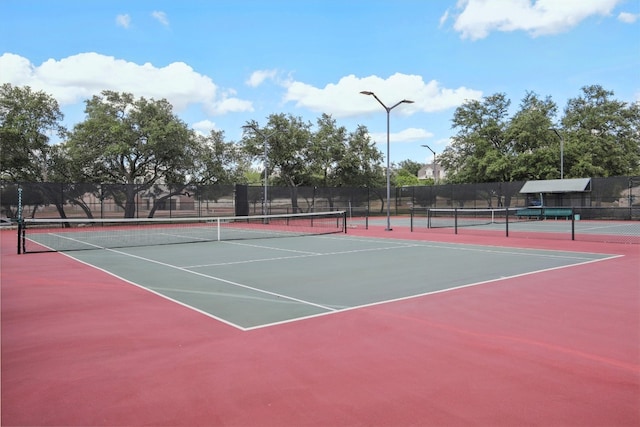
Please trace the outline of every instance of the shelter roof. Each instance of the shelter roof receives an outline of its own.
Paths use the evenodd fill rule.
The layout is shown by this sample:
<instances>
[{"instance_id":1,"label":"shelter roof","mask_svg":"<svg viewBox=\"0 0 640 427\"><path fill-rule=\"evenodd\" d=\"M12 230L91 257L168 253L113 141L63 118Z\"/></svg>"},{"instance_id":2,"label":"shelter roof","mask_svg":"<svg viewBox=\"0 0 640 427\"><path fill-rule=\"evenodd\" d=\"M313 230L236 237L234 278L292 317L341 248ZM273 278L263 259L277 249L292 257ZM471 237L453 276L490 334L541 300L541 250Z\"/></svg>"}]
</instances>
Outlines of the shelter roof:
<instances>
[{"instance_id":1,"label":"shelter roof","mask_svg":"<svg viewBox=\"0 0 640 427\"><path fill-rule=\"evenodd\" d=\"M591 191L591 178L578 178L576 179L564 179L542 180L527 181L519 192L524 194L537 193L579 193Z\"/></svg>"}]
</instances>

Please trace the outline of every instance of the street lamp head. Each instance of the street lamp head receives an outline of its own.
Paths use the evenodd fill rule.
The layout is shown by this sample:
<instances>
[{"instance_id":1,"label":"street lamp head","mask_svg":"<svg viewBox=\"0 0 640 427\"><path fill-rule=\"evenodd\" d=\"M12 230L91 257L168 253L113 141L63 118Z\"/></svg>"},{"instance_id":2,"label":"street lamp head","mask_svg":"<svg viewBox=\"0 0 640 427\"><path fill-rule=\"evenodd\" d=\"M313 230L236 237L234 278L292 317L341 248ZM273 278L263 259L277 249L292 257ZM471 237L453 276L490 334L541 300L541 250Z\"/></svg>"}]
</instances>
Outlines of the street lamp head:
<instances>
[{"instance_id":1,"label":"street lamp head","mask_svg":"<svg viewBox=\"0 0 640 427\"><path fill-rule=\"evenodd\" d=\"M374 93L370 91L362 91L359 93L366 95L374 95Z\"/></svg>"},{"instance_id":2,"label":"street lamp head","mask_svg":"<svg viewBox=\"0 0 640 427\"><path fill-rule=\"evenodd\" d=\"M434 154L434 157L436 153L435 152L429 145L424 144L422 145L421 146L426 148Z\"/></svg>"},{"instance_id":3,"label":"street lamp head","mask_svg":"<svg viewBox=\"0 0 640 427\"><path fill-rule=\"evenodd\" d=\"M402 103L410 103L408 104L414 103L414 101L405 99L400 102Z\"/></svg>"}]
</instances>

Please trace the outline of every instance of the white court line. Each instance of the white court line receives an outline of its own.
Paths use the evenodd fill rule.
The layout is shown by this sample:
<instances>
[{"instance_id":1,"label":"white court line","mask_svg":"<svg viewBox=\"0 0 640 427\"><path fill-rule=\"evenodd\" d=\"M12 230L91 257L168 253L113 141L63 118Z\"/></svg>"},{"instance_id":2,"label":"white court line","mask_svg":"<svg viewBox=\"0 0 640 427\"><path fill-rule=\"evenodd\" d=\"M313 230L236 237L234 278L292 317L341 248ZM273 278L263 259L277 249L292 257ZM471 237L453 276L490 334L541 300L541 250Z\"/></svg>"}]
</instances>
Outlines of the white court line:
<instances>
[{"instance_id":1,"label":"white court line","mask_svg":"<svg viewBox=\"0 0 640 427\"><path fill-rule=\"evenodd\" d=\"M556 257L561 257L565 256L570 259L590 259L590 258L574 256L551 254L549 252L573 254L586 254L609 257L618 255L597 252L573 251L564 249L535 249L523 247L507 247L495 245L484 245L468 243L457 243L453 242L444 244L440 243L418 243L415 245L438 249L451 249L483 252L513 254L516 255L526 255ZM328 235L326 236L314 236L314 238L333 239L348 239L353 241L372 242L370 241L387 242L395 242L399 245L404 245L408 242L425 242L420 240L396 240L388 238L350 237L337 237ZM519 250L524 252L516 252Z\"/></svg>"},{"instance_id":2,"label":"white court line","mask_svg":"<svg viewBox=\"0 0 640 427\"><path fill-rule=\"evenodd\" d=\"M120 251L113 249L105 248L92 244L88 244L91 246L129 257L149 262L178 270L202 277L232 285L238 287L254 291L258 293L269 295L306 305L317 307L329 311L336 311L335 308L319 304L289 296L253 287L213 276L189 270L183 267L176 266L159 261ZM162 294L147 287L123 278L115 274L74 257L65 253L63 254L82 263L93 267L99 270L107 273L117 278L139 287L162 297L199 312L222 321L226 324L245 331L247 329L238 325L205 312L185 303L179 301Z\"/></svg>"},{"instance_id":3,"label":"white court line","mask_svg":"<svg viewBox=\"0 0 640 427\"><path fill-rule=\"evenodd\" d=\"M155 286L148 286L148 288L159 291L168 292L172 292L186 294L194 294L201 295L225 297L229 297L237 299L261 301L266 302L281 304L299 304L299 302L290 300L281 299L275 300L272 298L266 298L258 296L244 295L240 295L232 293L226 292L203 291L175 288L167 288Z\"/></svg>"},{"instance_id":4,"label":"white court line","mask_svg":"<svg viewBox=\"0 0 640 427\"><path fill-rule=\"evenodd\" d=\"M624 256L622 255L613 255L606 258L591 260L576 264L565 265L508 276L458 286L449 288L412 295L355 306L339 309L333 311L300 317L246 328L243 330L248 331L285 324L325 316L370 307L418 298L430 295L448 292L461 289L483 285L535 274L567 268L579 266L588 264L612 259Z\"/></svg>"},{"instance_id":5,"label":"white court line","mask_svg":"<svg viewBox=\"0 0 640 427\"><path fill-rule=\"evenodd\" d=\"M196 275L254 291L258 293L279 297L289 301L317 307L327 311L326 312L250 327L243 327L229 321L165 295L149 287L138 284L101 268L62 252L62 254L91 267L106 273L118 279L214 319L240 330L246 331L284 324L327 315L347 311L401 301L444 292L526 276L543 272L578 266L624 256L595 253L591 255L605 256L596 260L584 257L544 253L548 252L563 252L548 250L532 250L522 249L522 251L487 249L487 246L462 244L441 245L437 244L421 244L415 241L401 241L389 239L346 238L353 241L392 243L396 246L343 251L319 254L311 253L290 257L291 258L333 255L338 255L361 252L424 247L440 249L448 249L525 256L560 258L586 261L577 263L528 272L440 290L433 291L366 304L344 308L327 306L264 290L189 270L185 267L177 266L113 249L105 248L85 242L80 242L94 247L122 255L161 265ZM315 238L346 239L341 237L329 236L315 236ZM253 245L271 250L273 247ZM285 259L288 257L281 257L276 259ZM195 294L200 291L190 291ZM189 291L179 290L184 293Z\"/></svg>"},{"instance_id":6,"label":"white court line","mask_svg":"<svg viewBox=\"0 0 640 427\"><path fill-rule=\"evenodd\" d=\"M200 268L216 266L221 266L262 262L276 261L283 260L327 256L376 251L401 249L422 246L420 245L406 245L401 247L397 246L391 247L386 247L372 248L333 252L319 253L307 252L301 251L302 255L297 255L265 258L249 260L233 261L218 263L202 264L196 265L184 266L181 268ZM250 245L257 248L271 250L277 250L279 249L268 246ZM286 250L292 252L298 252L300 251Z\"/></svg>"},{"instance_id":7,"label":"white court line","mask_svg":"<svg viewBox=\"0 0 640 427\"><path fill-rule=\"evenodd\" d=\"M590 231L606 229L615 228L626 228L631 226L635 224L604 224L606 225L596 226L588 226L584 227L580 226L578 231Z\"/></svg>"},{"instance_id":8,"label":"white court line","mask_svg":"<svg viewBox=\"0 0 640 427\"><path fill-rule=\"evenodd\" d=\"M320 253L314 252L297 250L291 249L282 248L278 248L268 247L271 249L279 251L290 252L304 254L316 255L320 255ZM264 248L264 246L255 244L250 244L241 242L233 241L221 241L220 243L224 244L242 246L261 248Z\"/></svg>"},{"instance_id":9,"label":"white court line","mask_svg":"<svg viewBox=\"0 0 640 427\"><path fill-rule=\"evenodd\" d=\"M84 261L64 252L57 252L62 255L72 259L91 268L95 269L115 278L138 288L184 307L221 322L222 323L240 330L246 330L246 329L223 318L192 306L163 294L143 285L134 282L105 269Z\"/></svg>"},{"instance_id":10,"label":"white court line","mask_svg":"<svg viewBox=\"0 0 640 427\"><path fill-rule=\"evenodd\" d=\"M419 247L477 252L484 253L494 253L504 255L509 255L558 259L579 260L591 260L592 258L583 256L573 255L579 253L571 253L572 255L561 255L544 250L534 250L534 252L526 252L525 248L521 251L507 250L488 249L482 246L474 247L467 247L443 245L431 244L425 244L413 241L410 244L405 241L378 240L374 239L344 238L332 237L336 239L364 242L375 242L394 243L396 246L359 249L321 253L291 250L265 245L247 245L255 248L273 250L281 250L302 254L294 256L270 257L250 260L234 261L183 266L182 268L186 268L190 269L253 263L285 260L312 257L343 255L367 252L387 250L393 250ZM314 238L332 238L327 236L317 236ZM222 242L220 243L235 244L232 242Z\"/></svg>"}]
</instances>

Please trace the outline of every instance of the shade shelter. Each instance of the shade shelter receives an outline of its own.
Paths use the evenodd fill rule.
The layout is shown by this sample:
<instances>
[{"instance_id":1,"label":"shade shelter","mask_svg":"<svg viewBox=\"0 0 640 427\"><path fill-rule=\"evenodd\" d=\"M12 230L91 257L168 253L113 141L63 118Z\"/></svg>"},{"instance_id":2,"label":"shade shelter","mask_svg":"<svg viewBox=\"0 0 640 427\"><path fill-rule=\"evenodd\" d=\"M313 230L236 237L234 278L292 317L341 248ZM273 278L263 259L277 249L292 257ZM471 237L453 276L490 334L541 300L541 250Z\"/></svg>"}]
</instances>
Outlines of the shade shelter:
<instances>
[{"instance_id":1,"label":"shade shelter","mask_svg":"<svg viewBox=\"0 0 640 427\"><path fill-rule=\"evenodd\" d=\"M532 180L525 183L520 191L521 194L525 194L527 198L527 205L532 206L568 207L577 206L590 206L591 178L577 178L575 179Z\"/></svg>"}]
</instances>

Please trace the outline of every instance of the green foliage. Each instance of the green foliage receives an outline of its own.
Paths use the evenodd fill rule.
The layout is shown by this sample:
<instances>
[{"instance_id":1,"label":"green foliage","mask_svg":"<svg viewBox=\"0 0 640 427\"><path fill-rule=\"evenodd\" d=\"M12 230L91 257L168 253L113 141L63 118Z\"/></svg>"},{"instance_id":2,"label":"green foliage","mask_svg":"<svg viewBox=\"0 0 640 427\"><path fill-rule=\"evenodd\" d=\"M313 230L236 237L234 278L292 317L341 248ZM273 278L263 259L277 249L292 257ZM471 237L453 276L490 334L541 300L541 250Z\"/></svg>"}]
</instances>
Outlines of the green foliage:
<instances>
[{"instance_id":1,"label":"green foliage","mask_svg":"<svg viewBox=\"0 0 640 427\"><path fill-rule=\"evenodd\" d=\"M506 138L513 143L513 162L510 173L511 180L534 180L559 178L559 167L560 147L557 135L551 130L552 124L552 118L557 112L557 105L548 97L542 100L534 92L528 92L523 99L518 110L510 120L506 133Z\"/></svg>"},{"instance_id":2,"label":"green foliage","mask_svg":"<svg viewBox=\"0 0 640 427\"><path fill-rule=\"evenodd\" d=\"M307 185L310 180L311 170L309 166L311 162L311 124L291 115L275 114L269 117L265 128L260 129L256 122L249 122L245 127L245 137L243 141L244 149L250 157L267 165L266 171L270 181L275 184L282 184L293 187ZM267 149L265 158L265 143Z\"/></svg>"},{"instance_id":3,"label":"green foliage","mask_svg":"<svg viewBox=\"0 0 640 427\"><path fill-rule=\"evenodd\" d=\"M398 165L398 170L402 170L407 172L407 174L417 177L419 172L423 165L420 163L410 160L402 160Z\"/></svg>"},{"instance_id":4,"label":"green foliage","mask_svg":"<svg viewBox=\"0 0 640 427\"><path fill-rule=\"evenodd\" d=\"M3 84L0 88L0 154L0 179L10 181L47 181L49 177L50 155L52 148L49 144L51 134L56 134L60 137L64 136L66 130L60 123L63 119L63 115L60 111L57 101L49 95L43 92L33 92L30 87L16 87L9 84Z\"/></svg>"},{"instance_id":5,"label":"green foliage","mask_svg":"<svg viewBox=\"0 0 640 427\"><path fill-rule=\"evenodd\" d=\"M566 143L567 152L565 169L569 176L576 177L584 176L601 177L635 174L640 173L640 103L629 104L612 99L613 93L597 85L582 87L582 96L569 100L562 122Z\"/></svg>"},{"instance_id":6,"label":"green foliage","mask_svg":"<svg viewBox=\"0 0 640 427\"><path fill-rule=\"evenodd\" d=\"M335 171L337 185L339 186L376 188L384 186L386 180L382 164L383 154L379 151L370 137L367 128L363 126L358 126L357 130L349 134L346 144L346 149L342 158L338 159Z\"/></svg>"},{"instance_id":7,"label":"green foliage","mask_svg":"<svg viewBox=\"0 0 640 427\"><path fill-rule=\"evenodd\" d=\"M348 149L347 140L348 137L346 128L337 125L335 120L330 115L324 114L317 121L317 130L312 134L311 155L313 160L312 181L312 185L325 187L340 186L342 182L340 176L336 173L338 165L345 157Z\"/></svg>"},{"instance_id":8,"label":"green foliage","mask_svg":"<svg viewBox=\"0 0 640 427\"><path fill-rule=\"evenodd\" d=\"M74 127L67 142L67 148L71 159L81 167L77 171L79 179L109 183L139 184L143 187L147 187L161 180L167 183L180 183L185 182L194 165L194 157L199 153L193 134L183 122L173 114L171 105L165 100L158 101L142 98L135 100L132 94L106 91L100 96L95 96L86 103L86 120Z\"/></svg>"},{"instance_id":9,"label":"green foliage","mask_svg":"<svg viewBox=\"0 0 640 427\"><path fill-rule=\"evenodd\" d=\"M456 110L453 120L453 128L458 130L450 147L446 149L440 157L440 161L448 172L450 182L479 182L506 181L510 180L509 169L513 154L511 141L507 139L506 132L508 125L507 114L510 103L505 94L496 94L485 98L481 101L475 100L468 101Z\"/></svg>"},{"instance_id":10,"label":"green foliage","mask_svg":"<svg viewBox=\"0 0 640 427\"><path fill-rule=\"evenodd\" d=\"M250 162L249 158L238 144L225 141L223 131L218 131L212 130L208 136L204 136L200 135L196 136L196 143L194 147L196 151L193 156L194 162L194 166L191 175L187 177L189 182L193 184L244 184L249 183L248 173L250 168Z\"/></svg>"},{"instance_id":11,"label":"green foliage","mask_svg":"<svg viewBox=\"0 0 640 427\"><path fill-rule=\"evenodd\" d=\"M393 178L393 182L395 187L412 186L416 186L421 185L420 181L417 176L410 171L406 169L400 169L395 172Z\"/></svg>"},{"instance_id":12,"label":"green foliage","mask_svg":"<svg viewBox=\"0 0 640 427\"><path fill-rule=\"evenodd\" d=\"M254 121L248 122L241 142L226 141L223 131L213 131L208 135L198 135L177 117L167 100L137 99L131 94L106 91L86 101L86 118L69 133L60 124L63 117L55 100L45 93L4 84L0 89L1 179L11 181L95 182L136 185L139 191L157 192L157 185L169 186L176 194L190 184L262 183L266 172L272 185L383 188L386 184L383 155L372 141L366 127L359 126L351 132L324 113L314 125L292 115L272 114L263 129ZM447 172L447 180L452 183L487 182L559 178L562 145L564 177L592 177L640 174L640 103L626 103L613 99L613 93L597 85L583 87L580 96L569 100L558 125L554 125L559 108L549 97L541 98L533 92L526 93L516 111L510 116L511 101L502 92L466 102L454 111L452 126L456 133L438 160ZM416 178L421 164L407 159L394 167L393 184L397 186L429 184ZM127 213L134 193L117 195ZM50 145L50 137L53 133L67 139L62 144Z\"/></svg>"},{"instance_id":13,"label":"green foliage","mask_svg":"<svg viewBox=\"0 0 640 427\"><path fill-rule=\"evenodd\" d=\"M454 183L477 182L506 182L519 180L560 178L561 163L565 178L617 176L640 173L640 107L639 103L629 104L611 99L613 93L598 86L587 86L582 89L582 96L569 100L561 122L563 127L553 131L553 120L557 113L557 105L548 97L542 100L534 92L527 92L515 114L508 118L509 100L502 94L497 94L478 100L468 101L456 110L453 120L453 126L457 131L452 143L439 158L448 173L448 180Z\"/></svg>"},{"instance_id":14,"label":"green foliage","mask_svg":"<svg viewBox=\"0 0 640 427\"><path fill-rule=\"evenodd\" d=\"M394 169L391 179L393 185L397 187L425 185L433 182L432 180L424 182L418 179L418 173L423 165L417 162L410 160L404 160L397 165L393 165L391 169Z\"/></svg>"},{"instance_id":15,"label":"green foliage","mask_svg":"<svg viewBox=\"0 0 640 427\"><path fill-rule=\"evenodd\" d=\"M86 120L74 127L66 144L69 158L74 165L72 171L76 181L98 182L118 184L138 184L135 188L131 186L126 187L126 192L112 195L121 203L127 218L135 214L135 197L137 193L149 190L156 184L168 185L172 193L181 191L194 171L198 156L202 154L202 149L197 144L192 131L172 113L172 105L165 100L156 101L143 98L135 99L132 94L104 91L101 96L95 96L86 103Z\"/></svg>"},{"instance_id":16,"label":"green foliage","mask_svg":"<svg viewBox=\"0 0 640 427\"><path fill-rule=\"evenodd\" d=\"M384 175L381 168L382 154L371 140L366 127L360 126L351 134L343 127L338 127L334 119L325 114L317 121L317 131L313 131L310 123L303 122L301 118L280 114L269 116L267 125L263 128L259 128L257 122L249 122L245 127L245 134L242 142L244 151L256 162L264 164L264 145L266 139L267 149L267 170L270 184L292 186L348 186L355 187L384 185Z\"/></svg>"}]
</instances>

